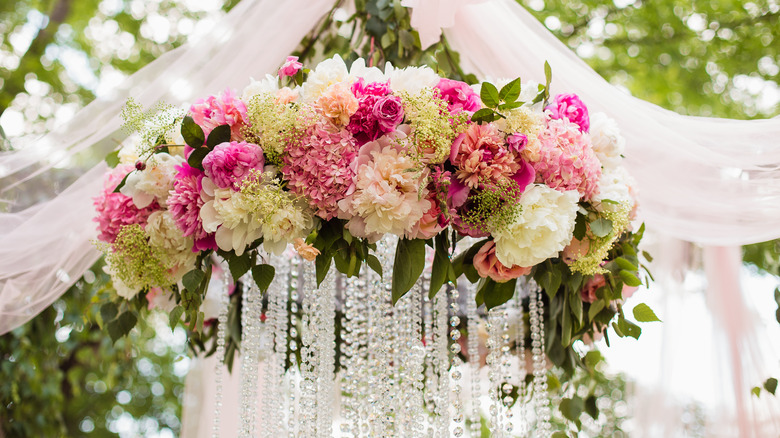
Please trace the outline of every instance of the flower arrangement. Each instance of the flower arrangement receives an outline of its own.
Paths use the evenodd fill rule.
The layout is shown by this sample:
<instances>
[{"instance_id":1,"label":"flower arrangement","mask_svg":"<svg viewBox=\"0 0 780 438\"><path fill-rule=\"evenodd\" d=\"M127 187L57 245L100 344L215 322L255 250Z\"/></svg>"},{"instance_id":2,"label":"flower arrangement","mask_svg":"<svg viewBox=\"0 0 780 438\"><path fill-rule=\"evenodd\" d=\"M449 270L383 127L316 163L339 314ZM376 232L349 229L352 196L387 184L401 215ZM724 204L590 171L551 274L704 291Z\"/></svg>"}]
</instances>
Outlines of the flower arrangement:
<instances>
[{"instance_id":1,"label":"flower arrangement","mask_svg":"<svg viewBox=\"0 0 780 438\"><path fill-rule=\"evenodd\" d=\"M549 95L550 71L546 65L547 84L523 84L520 79L475 85L443 78L427 67L377 69L358 59L349 68L338 55L308 70L290 56L276 75L252 81L239 96L231 90L195 102L186 112L164 106L147 113L130 101L124 115L128 126L140 133L133 144L110 157L114 168L106 175L104 191L95 200L100 241L117 295L143 305L165 302L174 324L182 319L198 330L208 318L201 309L216 255L225 260L235 280L250 271L261 290L267 289L275 272L272 266L261 263L260 251L279 254L291 243L303 259L315 264L318 283L333 266L347 276L357 276L365 265L383 275L391 275L393 302L410 290L424 270L427 245L434 252L429 291L433 295L444 285L466 280L479 284L478 304L490 309L511 299L519 276L533 277L546 293L550 303L549 322L555 342L548 342L548 355L558 366L575 361L570 346L575 339L592 338L611 323L618 335L639 337L639 327L626 319L620 307L624 288L641 284L638 245L644 228L632 229L636 205L632 180L621 164L624 142L613 121L602 114L591 114L576 94ZM384 273L372 251L385 235L398 236L394 273ZM108 331L120 337L126 328L113 302ZM656 319L650 308L637 306L634 317L642 322Z\"/></svg>"}]
</instances>

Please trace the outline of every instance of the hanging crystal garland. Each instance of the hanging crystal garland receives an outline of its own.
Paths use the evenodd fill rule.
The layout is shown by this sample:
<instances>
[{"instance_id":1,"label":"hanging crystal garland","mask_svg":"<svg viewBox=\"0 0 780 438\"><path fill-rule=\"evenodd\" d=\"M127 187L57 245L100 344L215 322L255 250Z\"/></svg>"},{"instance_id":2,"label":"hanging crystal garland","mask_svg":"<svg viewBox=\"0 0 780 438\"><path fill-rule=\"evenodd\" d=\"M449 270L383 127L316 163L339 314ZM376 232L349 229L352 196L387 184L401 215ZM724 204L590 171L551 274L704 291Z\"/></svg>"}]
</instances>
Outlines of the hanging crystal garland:
<instances>
[{"instance_id":1,"label":"hanging crystal garland","mask_svg":"<svg viewBox=\"0 0 780 438\"><path fill-rule=\"evenodd\" d=\"M215 391L213 424L212 429L212 438L219 438L220 434L220 425L223 402L223 383L225 363L225 349L227 333L229 293L229 274L225 266L223 268L221 279L221 287L219 291L219 308L216 341L217 347L215 353L217 360L214 371Z\"/></svg>"},{"instance_id":2,"label":"hanging crystal garland","mask_svg":"<svg viewBox=\"0 0 780 438\"><path fill-rule=\"evenodd\" d=\"M262 305L262 295L250 274L242 276L241 281L244 286L242 297L242 349L241 372L240 416L241 420L239 437L244 438L253 438L257 429L256 425L258 389L258 374L261 349L260 339L262 331L261 323Z\"/></svg>"},{"instance_id":3,"label":"hanging crystal garland","mask_svg":"<svg viewBox=\"0 0 780 438\"><path fill-rule=\"evenodd\" d=\"M488 393L490 401L489 411L488 426L492 437L503 437L503 432L501 426L501 413L502 407L501 392L499 389L500 379L501 337L502 321L504 318L502 307L497 307L492 309L488 312L487 321L488 338L487 343L488 354L486 359L486 363L488 367Z\"/></svg>"},{"instance_id":4,"label":"hanging crystal garland","mask_svg":"<svg viewBox=\"0 0 780 438\"><path fill-rule=\"evenodd\" d=\"M544 307L541 288L531 279L528 286L530 293L529 315L531 328L533 371L533 403L536 415L535 436L541 438L547 438L550 434L550 400L547 391L546 363L544 343L544 325L543 321Z\"/></svg>"},{"instance_id":5,"label":"hanging crystal garland","mask_svg":"<svg viewBox=\"0 0 780 438\"><path fill-rule=\"evenodd\" d=\"M448 375L450 366L448 335L449 326L447 293L438 293L434 299L434 308L432 349L434 373L438 375L438 387L428 389L435 391L434 406L436 436L443 437L449 436L449 424L450 420L449 411L450 400L449 379Z\"/></svg>"},{"instance_id":6,"label":"hanging crystal garland","mask_svg":"<svg viewBox=\"0 0 780 438\"><path fill-rule=\"evenodd\" d=\"M314 289L316 296L318 310L315 317L316 331L315 335L316 349L316 373L317 379L315 412L318 436L326 438L332 437L334 400L335 396L334 386L335 380L335 320L336 316L335 283L336 274L329 273L319 288ZM308 263L306 272L314 281L314 266Z\"/></svg>"},{"instance_id":7,"label":"hanging crystal garland","mask_svg":"<svg viewBox=\"0 0 780 438\"><path fill-rule=\"evenodd\" d=\"M450 368L452 381L452 419L454 423L452 434L456 437L461 437L464 433L464 419L462 397L462 388L461 383L462 373L461 369L462 361L459 355L461 351L461 346L459 342L461 335L459 328L460 324L460 293L458 289L450 285L446 285L449 292L451 315L449 319L450 329L449 338L452 342L450 348L452 359Z\"/></svg>"},{"instance_id":8,"label":"hanging crystal garland","mask_svg":"<svg viewBox=\"0 0 780 438\"><path fill-rule=\"evenodd\" d=\"M297 393L298 393L297 383L300 379L299 364L297 354L299 349L298 340L298 328L301 322L298 316L299 312L299 307L298 302L300 297L298 292L300 287L299 281L300 277L299 273L300 269L300 258L293 255L290 259L289 288L290 293L289 304L289 354L288 361L289 367L286 374L288 385L287 390L289 395L287 432L289 438L294 438L297 436L296 431L296 427L298 423L296 416Z\"/></svg>"},{"instance_id":9,"label":"hanging crystal garland","mask_svg":"<svg viewBox=\"0 0 780 438\"><path fill-rule=\"evenodd\" d=\"M526 336L525 328L522 286L519 280L515 292L514 299L510 301L514 306L516 312L517 318L515 329L515 343L519 366L518 367L518 373L517 404L519 412L519 420L520 428L519 433L521 437L526 437L528 432L526 406L525 400L527 393L527 389L525 379L527 373L526 366L525 336Z\"/></svg>"},{"instance_id":10,"label":"hanging crystal garland","mask_svg":"<svg viewBox=\"0 0 780 438\"><path fill-rule=\"evenodd\" d=\"M359 433L358 392L356 371L360 360L360 342L362 333L360 321L361 305L357 292L358 279L351 277L343 280L345 285L342 289L343 303L342 323L340 335L341 343L340 347L341 357L340 355L342 393L341 404L341 422L339 430L343 438L351 438Z\"/></svg>"},{"instance_id":11,"label":"hanging crystal garland","mask_svg":"<svg viewBox=\"0 0 780 438\"><path fill-rule=\"evenodd\" d=\"M471 409L469 415L471 437L477 437L481 435L481 418L480 401L481 397L480 384L480 365L481 359L479 349L479 327L480 321L477 309L476 300L476 295L477 289L475 284L467 283L468 296L467 297L467 349L469 366L469 370L471 378Z\"/></svg>"}]
</instances>

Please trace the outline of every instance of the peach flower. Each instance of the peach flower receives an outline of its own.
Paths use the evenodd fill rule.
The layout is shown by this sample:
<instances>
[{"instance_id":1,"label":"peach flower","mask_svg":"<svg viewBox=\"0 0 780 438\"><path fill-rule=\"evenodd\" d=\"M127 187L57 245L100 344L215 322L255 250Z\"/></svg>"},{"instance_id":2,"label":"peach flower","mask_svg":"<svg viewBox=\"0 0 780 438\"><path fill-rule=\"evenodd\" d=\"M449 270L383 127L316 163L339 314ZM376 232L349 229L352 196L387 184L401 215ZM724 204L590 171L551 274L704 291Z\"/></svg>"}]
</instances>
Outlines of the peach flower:
<instances>
[{"instance_id":1,"label":"peach flower","mask_svg":"<svg viewBox=\"0 0 780 438\"><path fill-rule=\"evenodd\" d=\"M276 96L274 101L276 104L283 105L296 101L298 98L299 94L297 90L290 89L289 87L284 87L277 91Z\"/></svg>"},{"instance_id":2,"label":"peach flower","mask_svg":"<svg viewBox=\"0 0 780 438\"><path fill-rule=\"evenodd\" d=\"M350 118L359 109L359 101L352 93L348 84L341 82L330 86L316 102L317 109L324 115L329 118L335 123L342 126L349 124Z\"/></svg>"},{"instance_id":3,"label":"peach flower","mask_svg":"<svg viewBox=\"0 0 780 438\"><path fill-rule=\"evenodd\" d=\"M507 267L498 260L495 254L495 242L491 240L485 243L480 249L474 257L473 263L479 275L484 278L488 277L497 282L502 283L518 277L530 273L532 267L522 267L515 265L511 267Z\"/></svg>"},{"instance_id":4,"label":"peach flower","mask_svg":"<svg viewBox=\"0 0 780 438\"><path fill-rule=\"evenodd\" d=\"M605 277L601 274L595 274L583 287L581 290L581 297L583 302L591 303L597 300L596 291L600 288L606 286L606 281Z\"/></svg>"},{"instance_id":5,"label":"peach flower","mask_svg":"<svg viewBox=\"0 0 780 438\"><path fill-rule=\"evenodd\" d=\"M588 239L582 240L576 239L578 238L573 238L567 247L563 251L562 257L565 263L570 264L572 263L581 257L587 255L590 246L590 242Z\"/></svg>"},{"instance_id":6,"label":"peach flower","mask_svg":"<svg viewBox=\"0 0 780 438\"><path fill-rule=\"evenodd\" d=\"M294 248L302 258L308 261L314 261L320 253L320 251L311 245L306 243L302 238L296 238L293 242Z\"/></svg>"}]
</instances>

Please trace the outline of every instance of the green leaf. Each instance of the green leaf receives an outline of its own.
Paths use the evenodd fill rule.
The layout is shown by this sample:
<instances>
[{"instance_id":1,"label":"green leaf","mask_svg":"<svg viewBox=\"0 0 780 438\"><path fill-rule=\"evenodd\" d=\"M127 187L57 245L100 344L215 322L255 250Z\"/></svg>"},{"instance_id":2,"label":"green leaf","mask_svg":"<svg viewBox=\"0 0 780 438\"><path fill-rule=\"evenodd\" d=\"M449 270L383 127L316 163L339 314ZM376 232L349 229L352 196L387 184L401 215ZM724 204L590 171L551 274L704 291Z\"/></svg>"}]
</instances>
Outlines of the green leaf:
<instances>
[{"instance_id":1,"label":"green leaf","mask_svg":"<svg viewBox=\"0 0 780 438\"><path fill-rule=\"evenodd\" d=\"M584 215L578 212L576 218L574 231L573 235L576 239L581 240L585 238L587 231L587 217Z\"/></svg>"},{"instance_id":2,"label":"green leaf","mask_svg":"<svg viewBox=\"0 0 780 438\"><path fill-rule=\"evenodd\" d=\"M554 298L560 287L562 279L559 271L549 262L542 265L535 276L537 282L545 291L550 298Z\"/></svg>"},{"instance_id":3,"label":"green leaf","mask_svg":"<svg viewBox=\"0 0 780 438\"><path fill-rule=\"evenodd\" d=\"M633 263L626 258L624 257L618 257L615 261L618 265L621 268L628 271L638 271L638 267Z\"/></svg>"},{"instance_id":4,"label":"green leaf","mask_svg":"<svg viewBox=\"0 0 780 438\"><path fill-rule=\"evenodd\" d=\"M647 304L643 303L639 303L639 304L635 306L633 310L633 314L637 321L642 322L648 322L661 321Z\"/></svg>"},{"instance_id":5,"label":"green leaf","mask_svg":"<svg viewBox=\"0 0 780 438\"><path fill-rule=\"evenodd\" d=\"M369 267L382 277L383 276L383 272L381 264L379 260L375 255L371 254L369 254L366 259L366 263L367 263Z\"/></svg>"},{"instance_id":6,"label":"green leaf","mask_svg":"<svg viewBox=\"0 0 780 438\"><path fill-rule=\"evenodd\" d=\"M433 299L437 293L439 291L446 281L447 272L447 268L444 264L450 261L443 262L437 252L434 257L431 274L429 290L429 298Z\"/></svg>"},{"instance_id":7,"label":"green leaf","mask_svg":"<svg viewBox=\"0 0 780 438\"><path fill-rule=\"evenodd\" d=\"M181 319L181 317L184 312L184 308L181 306L175 306L169 315L169 322L171 330L175 328Z\"/></svg>"},{"instance_id":8,"label":"green leaf","mask_svg":"<svg viewBox=\"0 0 780 438\"><path fill-rule=\"evenodd\" d=\"M111 152L105 157L105 161L109 167L113 168L117 166L119 163L119 150L114 150L116 151Z\"/></svg>"},{"instance_id":9,"label":"green leaf","mask_svg":"<svg viewBox=\"0 0 780 438\"><path fill-rule=\"evenodd\" d=\"M326 277L331 265L333 257L333 252L328 251L321 254L315 259L315 265L317 285L319 286Z\"/></svg>"},{"instance_id":10,"label":"green leaf","mask_svg":"<svg viewBox=\"0 0 780 438\"><path fill-rule=\"evenodd\" d=\"M562 431L555 431L551 436L551 438L569 438L569 437L566 432Z\"/></svg>"},{"instance_id":11,"label":"green leaf","mask_svg":"<svg viewBox=\"0 0 780 438\"><path fill-rule=\"evenodd\" d=\"M268 264L261 264L255 266L251 268L253 278L259 289L263 292L267 290L274 278L275 272L275 268Z\"/></svg>"},{"instance_id":12,"label":"green leaf","mask_svg":"<svg viewBox=\"0 0 780 438\"><path fill-rule=\"evenodd\" d=\"M231 138L231 129L229 125L225 124L226 125L220 125L214 128L209 134L206 145L210 151L217 145L222 143L229 142Z\"/></svg>"},{"instance_id":13,"label":"green leaf","mask_svg":"<svg viewBox=\"0 0 780 438\"><path fill-rule=\"evenodd\" d=\"M492 84L488 82L483 82L481 88L480 97L484 105L490 108L494 108L498 106L499 102L499 96L497 88Z\"/></svg>"},{"instance_id":14,"label":"green leaf","mask_svg":"<svg viewBox=\"0 0 780 438\"><path fill-rule=\"evenodd\" d=\"M395 254L393 275L392 280L392 299L393 305L412 288L422 272L425 264L425 241L420 239L399 239Z\"/></svg>"},{"instance_id":15,"label":"green leaf","mask_svg":"<svg viewBox=\"0 0 780 438\"><path fill-rule=\"evenodd\" d=\"M765 389L772 394L775 395L776 390L778 385L778 380L775 378L770 378L765 381L763 385L764 389Z\"/></svg>"},{"instance_id":16,"label":"green leaf","mask_svg":"<svg viewBox=\"0 0 780 438\"><path fill-rule=\"evenodd\" d=\"M604 300L598 300L591 303L588 313L588 317L590 321L593 321L596 316L597 315L604 309L606 304Z\"/></svg>"},{"instance_id":17,"label":"green leaf","mask_svg":"<svg viewBox=\"0 0 780 438\"><path fill-rule=\"evenodd\" d=\"M651 263L652 263L653 259L653 258L650 253L649 253L646 251L642 251L642 254L647 261Z\"/></svg>"},{"instance_id":18,"label":"green leaf","mask_svg":"<svg viewBox=\"0 0 780 438\"><path fill-rule=\"evenodd\" d=\"M182 282L186 290L194 293L198 291L200 285L203 281L205 277L205 273L199 269L193 269L185 274L182 279Z\"/></svg>"},{"instance_id":19,"label":"green leaf","mask_svg":"<svg viewBox=\"0 0 780 438\"><path fill-rule=\"evenodd\" d=\"M559 408L564 417L573 422L578 420L580 416L584 409L584 404L582 399L577 396L572 397L574 398L564 398L560 401Z\"/></svg>"},{"instance_id":20,"label":"green leaf","mask_svg":"<svg viewBox=\"0 0 780 438\"><path fill-rule=\"evenodd\" d=\"M111 321L116 317L118 313L118 309L115 303L110 302L103 304L100 308L100 314L104 324L105 324Z\"/></svg>"},{"instance_id":21,"label":"green leaf","mask_svg":"<svg viewBox=\"0 0 780 438\"><path fill-rule=\"evenodd\" d=\"M499 93L499 100L508 103L514 103L520 95L521 91L521 78L517 78L504 86L503 86Z\"/></svg>"},{"instance_id":22,"label":"green leaf","mask_svg":"<svg viewBox=\"0 0 780 438\"><path fill-rule=\"evenodd\" d=\"M507 302L513 297L517 280L513 279L503 283L499 283L489 278L486 279L482 294L484 303L487 310L491 309Z\"/></svg>"},{"instance_id":23,"label":"green leaf","mask_svg":"<svg viewBox=\"0 0 780 438\"><path fill-rule=\"evenodd\" d=\"M569 294L569 305L571 309L572 313L575 317L577 322L577 326L575 327L575 331L581 327L583 323L583 306L581 297L579 293L580 292L577 292Z\"/></svg>"},{"instance_id":24,"label":"green leaf","mask_svg":"<svg viewBox=\"0 0 780 438\"><path fill-rule=\"evenodd\" d=\"M240 256L232 255L227 259L230 271L235 283L239 278L247 272L248 272L251 267L251 258L249 252L245 252Z\"/></svg>"},{"instance_id":25,"label":"green leaf","mask_svg":"<svg viewBox=\"0 0 780 438\"><path fill-rule=\"evenodd\" d=\"M585 411L589 416L595 420L597 420L599 415L599 410L597 406L596 401L597 400L595 396L591 395L585 401Z\"/></svg>"},{"instance_id":26,"label":"green leaf","mask_svg":"<svg viewBox=\"0 0 780 438\"><path fill-rule=\"evenodd\" d=\"M133 171L131 171L123 177L123 178L120 182L116 187L113 192L114 193L119 193L121 189L126 183L127 180L129 176Z\"/></svg>"},{"instance_id":27,"label":"green leaf","mask_svg":"<svg viewBox=\"0 0 780 438\"><path fill-rule=\"evenodd\" d=\"M483 122L488 123L496 120L496 115L494 110L490 108L482 108L474 113L471 117L471 122L481 123Z\"/></svg>"},{"instance_id":28,"label":"green leaf","mask_svg":"<svg viewBox=\"0 0 780 438\"><path fill-rule=\"evenodd\" d=\"M545 85L545 89L548 91L551 83L552 75L551 67L547 61L545 61L544 69L545 73L545 81L546 81Z\"/></svg>"},{"instance_id":29,"label":"green leaf","mask_svg":"<svg viewBox=\"0 0 780 438\"><path fill-rule=\"evenodd\" d=\"M611 220L604 218L599 218L591 223L590 226L591 232L597 237L601 238L605 237L611 233L613 229L613 224Z\"/></svg>"},{"instance_id":30,"label":"green leaf","mask_svg":"<svg viewBox=\"0 0 780 438\"><path fill-rule=\"evenodd\" d=\"M137 318L134 313L128 311L123 313L118 317L107 324L107 329L111 338L114 343L122 337L128 334L137 323Z\"/></svg>"},{"instance_id":31,"label":"green leaf","mask_svg":"<svg viewBox=\"0 0 780 438\"><path fill-rule=\"evenodd\" d=\"M757 386L752 388L751 393L757 397L760 397L761 389L761 388Z\"/></svg>"},{"instance_id":32,"label":"green leaf","mask_svg":"<svg viewBox=\"0 0 780 438\"><path fill-rule=\"evenodd\" d=\"M187 160L188 163L191 167L203 170L202 161L210 151L207 147L198 147L193 150L189 156Z\"/></svg>"},{"instance_id":33,"label":"green leaf","mask_svg":"<svg viewBox=\"0 0 780 438\"><path fill-rule=\"evenodd\" d=\"M509 110L521 107L525 102L520 101L516 101L516 102L501 104L496 108L499 110L503 110L501 111Z\"/></svg>"},{"instance_id":34,"label":"green leaf","mask_svg":"<svg viewBox=\"0 0 780 438\"><path fill-rule=\"evenodd\" d=\"M196 149L204 145L205 139L204 133L201 127L195 123L190 115L184 117L181 128L182 137L189 146Z\"/></svg>"},{"instance_id":35,"label":"green leaf","mask_svg":"<svg viewBox=\"0 0 780 438\"><path fill-rule=\"evenodd\" d=\"M571 313L569 310L568 302L564 299L563 302L563 313L561 323L561 346L565 348L571 344L572 330L572 326Z\"/></svg>"},{"instance_id":36,"label":"green leaf","mask_svg":"<svg viewBox=\"0 0 780 438\"><path fill-rule=\"evenodd\" d=\"M618 335L622 337L629 336L639 340L641 333L641 328L635 324L629 321L624 318L620 317L618 320L616 331Z\"/></svg>"},{"instance_id":37,"label":"green leaf","mask_svg":"<svg viewBox=\"0 0 780 438\"><path fill-rule=\"evenodd\" d=\"M625 284L629 286L636 287L640 286L642 284L640 280L634 274L630 272L625 270L620 270L619 275Z\"/></svg>"}]
</instances>

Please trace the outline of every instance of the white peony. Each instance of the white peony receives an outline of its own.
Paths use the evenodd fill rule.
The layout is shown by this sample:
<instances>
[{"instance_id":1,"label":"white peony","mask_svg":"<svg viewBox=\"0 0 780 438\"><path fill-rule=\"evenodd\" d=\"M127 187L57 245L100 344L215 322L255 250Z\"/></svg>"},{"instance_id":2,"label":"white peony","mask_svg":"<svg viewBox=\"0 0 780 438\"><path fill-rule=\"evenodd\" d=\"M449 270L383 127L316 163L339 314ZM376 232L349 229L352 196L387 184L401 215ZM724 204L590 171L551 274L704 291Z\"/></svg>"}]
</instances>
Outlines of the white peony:
<instances>
[{"instance_id":1,"label":"white peony","mask_svg":"<svg viewBox=\"0 0 780 438\"><path fill-rule=\"evenodd\" d=\"M572 239L578 205L579 195L577 191L560 192L545 185L535 184L528 187L520 198L519 206L521 210L513 223L491 230L496 246L496 255L499 261L506 266L518 265L524 267L530 267L556 256Z\"/></svg>"},{"instance_id":2,"label":"white peony","mask_svg":"<svg viewBox=\"0 0 780 438\"><path fill-rule=\"evenodd\" d=\"M291 204L284 207L279 208L272 214L264 218L262 225L262 233L264 237L263 246L270 253L281 255L284 250L290 242L297 238L304 238L310 233L314 223L312 213L300 205L296 206Z\"/></svg>"},{"instance_id":3,"label":"white peony","mask_svg":"<svg viewBox=\"0 0 780 438\"><path fill-rule=\"evenodd\" d=\"M159 210L154 212L148 217L147 224L144 230L149 236L149 243L154 247L159 249L167 256L173 270L172 275L174 280L177 280L193 267L198 253L192 252L193 242L192 237L185 237L178 227L174 219L168 210Z\"/></svg>"},{"instance_id":4,"label":"white peony","mask_svg":"<svg viewBox=\"0 0 780 438\"><path fill-rule=\"evenodd\" d=\"M617 168L622 163L622 155L625 149L625 140L620 133L618 125L615 120L610 118L603 113L599 112L590 115L590 134L592 147L603 167L605 171Z\"/></svg>"},{"instance_id":5,"label":"white peony","mask_svg":"<svg viewBox=\"0 0 780 438\"><path fill-rule=\"evenodd\" d=\"M262 236L261 224L251 204L241 192L235 192L228 188L223 189L217 188L213 190L214 198L205 202L200 211L200 217L202 221L204 230L210 233L215 232L215 239L219 248L225 251L235 250L237 255L241 255L249 244ZM203 185L205 192L208 183ZM209 191L213 188L209 184ZM204 178L204 183L209 179Z\"/></svg>"},{"instance_id":6,"label":"white peony","mask_svg":"<svg viewBox=\"0 0 780 438\"><path fill-rule=\"evenodd\" d=\"M135 164L139 159L138 152L134 142L130 142L121 147L118 152L119 164Z\"/></svg>"},{"instance_id":7,"label":"white peony","mask_svg":"<svg viewBox=\"0 0 780 438\"><path fill-rule=\"evenodd\" d=\"M348 80L349 76L349 72L343 60L338 55L334 55L334 57L323 61L309 74L306 81L302 87L301 98L303 103L311 103L316 101L331 85Z\"/></svg>"},{"instance_id":8,"label":"white peony","mask_svg":"<svg viewBox=\"0 0 780 438\"><path fill-rule=\"evenodd\" d=\"M249 102L254 96L266 93L276 94L279 88L279 81L277 76L266 74L265 78L258 81L252 78L250 84L245 87L242 93L241 100L244 102Z\"/></svg>"},{"instance_id":9,"label":"white peony","mask_svg":"<svg viewBox=\"0 0 780 438\"><path fill-rule=\"evenodd\" d=\"M410 94L416 94L425 88L432 88L439 82L440 78L432 69L426 66L416 67L409 67L402 69L398 69L388 63L385 70L385 74L390 83L390 87L395 93L406 92Z\"/></svg>"},{"instance_id":10,"label":"white peony","mask_svg":"<svg viewBox=\"0 0 780 438\"><path fill-rule=\"evenodd\" d=\"M387 81L387 77L381 70L376 67L367 67L364 58L359 58L353 62L350 68L349 74L352 83L359 78L363 78L366 83L377 82L383 82Z\"/></svg>"},{"instance_id":11,"label":"white peony","mask_svg":"<svg viewBox=\"0 0 780 438\"><path fill-rule=\"evenodd\" d=\"M155 200L162 206L165 206L169 193L173 188L174 179L177 172L176 167L184 161L183 157L176 156L172 156L166 153L158 153L152 155L147 161L145 170L139 171L133 171L127 177L125 185L120 190L121 193L132 198L135 205L139 208L145 208Z\"/></svg>"},{"instance_id":12,"label":"white peony","mask_svg":"<svg viewBox=\"0 0 780 438\"><path fill-rule=\"evenodd\" d=\"M629 188L636 183L624 167L619 166L615 168L603 171L599 184L599 191L592 199L592 201L599 211L607 211L616 212L624 208L625 204L633 205L634 201ZM614 201L614 203L610 202L601 202L604 200Z\"/></svg>"}]
</instances>

